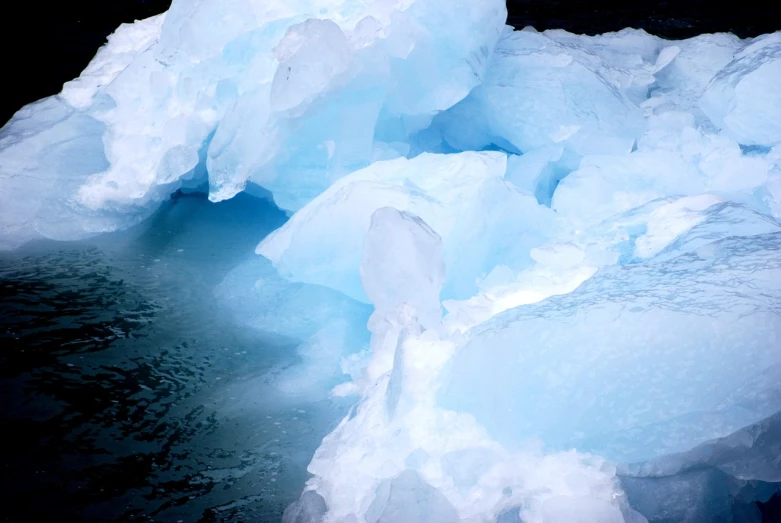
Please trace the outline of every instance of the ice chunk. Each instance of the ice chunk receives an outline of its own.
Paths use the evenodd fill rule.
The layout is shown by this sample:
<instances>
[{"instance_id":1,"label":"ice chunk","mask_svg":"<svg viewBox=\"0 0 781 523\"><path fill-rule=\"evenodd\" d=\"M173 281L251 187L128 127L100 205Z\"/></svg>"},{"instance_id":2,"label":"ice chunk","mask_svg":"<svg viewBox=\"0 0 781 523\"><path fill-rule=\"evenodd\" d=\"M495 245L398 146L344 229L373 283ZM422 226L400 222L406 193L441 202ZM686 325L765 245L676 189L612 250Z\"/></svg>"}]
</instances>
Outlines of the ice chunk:
<instances>
[{"instance_id":1,"label":"ice chunk","mask_svg":"<svg viewBox=\"0 0 781 523\"><path fill-rule=\"evenodd\" d=\"M500 265L480 282L480 294L467 300L448 300L443 304L448 312L446 319L447 327L463 331L502 312L515 307L539 302L551 296L570 293L604 267L645 262L655 263L664 261L695 250L701 246L732 235L751 236L781 231L781 223L771 217L707 194L697 196L659 199L611 218L584 232L559 238L552 243L531 250L530 254L536 264L518 273Z\"/></svg>"},{"instance_id":2,"label":"ice chunk","mask_svg":"<svg viewBox=\"0 0 781 523\"><path fill-rule=\"evenodd\" d=\"M637 152L622 156L603 155L584 158L579 168L560 183L553 196L552 208L571 219L579 230L595 225L612 216L641 206L649 202L671 194L698 194L702 192L702 177L696 168L671 152L663 150L650 152Z\"/></svg>"},{"instance_id":3,"label":"ice chunk","mask_svg":"<svg viewBox=\"0 0 781 523\"><path fill-rule=\"evenodd\" d=\"M584 497L579 498L553 498L546 501L543 507L543 521L576 521L584 523L624 523L624 517L619 507L613 504Z\"/></svg>"},{"instance_id":4,"label":"ice chunk","mask_svg":"<svg viewBox=\"0 0 781 523\"><path fill-rule=\"evenodd\" d=\"M634 252L635 258L651 258L657 263L677 256L685 252L691 252L702 246L726 237L736 235L745 237L781 231L781 223L770 217L734 203L709 200L707 197L690 197L681 199L667 206L652 211L645 233L636 238Z\"/></svg>"},{"instance_id":5,"label":"ice chunk","mask_svg":"<svg viewBox=\"0 0 781 523\"><path fill-rule=\"evenodd\" d=\"M289 506L284 512L282 518L282 523L320 523L327 510L324 498L315 492L310 490L303 493L300 499Z\"/></svg>"},{"instance_id":6,"label":"ice chunk","mask_svg":"<svg viewBox=\"0 0 781 523\"><path fill-rule=\"evenodd\" d=\"M102 88L108 85L142 53L157 43L166 16L165 13L147 19L120 25L113 34L109 35L107 44L99 49L96 55L78 78L64 84L61 94L62 99L76 109L88 109L93 103L96 95L100 92Z\"/></svg>"},{"instance_id":7,"label":"ice chunk","mask_svg":"<svg viewBox=\"0 0 781 523\"><path fill-rule=\"evenodd\" d=\"M366 518L367 523L393 523L397 522L424 523L432 522L453 523L459 521L458 513L445 497L437 490L425 482L415 470L406 470L394 479L384 481L378 486L375 500L367 511Z\"/></svg>"},{"instance_id":8,"label":"ice chunk","mask_svg":"<svg viewBox=\"0 0 781 523\"><path fill-rule=\"evenodd\" d=\"M578 168L559 183L552 200L552 208L571 219L579 230L592 226L618 213L625 212L659 198L670 196L692 196L710 193L723 198L751 205L767 213L767 205L756 200L755 192L767 182L770 165L765 157L744 155L737 143L725 138L708 134L694 128L693 116L685 113L669 112L662 115L650 117L648 130L640 140L636 151L626 155L596 155L585 157Z\"/></svg>"},{"instance_id":9,"label":"ice chunk","mask_svg":"<svg viewBox=\"0 0 781 523\"><path fill-rule=\"evenodd\" d=\"M682 520L698 522L722 521L761 522L762 518L755 502L764 502L781 491L781 421L781 412L723 438L704 443L686 452L665 456L646 462L622 467L620 475L622 485L632 506L654 522L664 516L669 520ZM767 377L778 382L780 368Z\"/></svg>"},{"instance_id":10,"label":"ice chunk","mask_svg":"<svg viewBox=\"0 0 781 523\"><path fill-rule=\"evenodd\" d=\"M497 516L495 523L524 523L520 518L520 507L513 507L502 512Z\"/></svg>"},{"instance_id":11,"label":"ice chunk","mask_svg":"<svg viewBox=\"0 0 781 523\"><path fill-rule=\"evenodd\" d=\"M28 192L27 211L3 221L4 234L16 235L1 243L13 245L39 235L67 239L131 225L191 179L196 186L208 177L212 201L230 198L252 181L274 192L278 204L287 209L297 210L338 178L375 160L378 150L408 148L408 136L427 126L434 114L460 101L480 82L507 14L504 1L462 1L445 11L433 0L379 2L310 0L258 2L243 0L233 2L176 0L167 14L118 28L78 80L68 83L59 99L29 106L2 131L14 139L0 144L0 179L4 194ZM50 203L39 205L39 184L55 188ZM51 148L50 156L78 157L79 162L39 162ZM48 215L69 226L45 232ZM56 102L69 117L56 116L56 131L49 106ZM62 141L75 134L84 140Z\"/></svg>"},{"instance_id":12,"label":"ice chunk","mask_svg":"<svg viewBox=\"0 0 781 523\"><path fill-rule=\"evenodd\" d=\"M325 498L328 509L326 521L489 521L513 506L523 521L570 522L574 511L586 510L609 520L622 521L624 507L613 482L614 469L599 458L570 452L541 457L533 448L512 454L491 440L473 417L442 409L435 404L441 371L453 355L462 337L439 337L443 329L420 329L410 304L420 300L422 291L404 280L388 301L383 294L369 323L372 332L371 359L359 384L363 400L324 441L308 468L314 476L308 484ZM378 260L376 274L363 280L370 296L375 296L376 279L383 279L387 267L404 254L403 268L420 264L432 280L440 272L441 258L418 263L424 257L438 257L436 236L422 224L393 209L380 208L374 215L365 248L363 274L372 260ZM391 269L385 283L397 282L396 269ZM396 235L411 245L399 250ZM423 297L436 303L436 294L426 291ZM392 305L404 300L402 305L388 311L385 303ZM429 290L431 283L426 281L422 287ZM380 244L382 237L391 240Z\"/></svg>"},{"instance_id":13,"label":"ice chunk","mask_svg":"<svg viewBox=\"0 0 781 523\"><path fill-rule=\"evenodd\" d=\"M634 461L688 449L703 441L727 434L781 409L778 385L760 376L781 362L778 300L781 295L781 269L777 254L781 246L781 232L718 241L663 263L635 265L603 270L571 294L508 311L473 331L471 341L456 355L448 384L439 396L444 406L470 412L503 444L513 446L527 438L538 437L553 449L574 447L621 461Z\"/></svg>"},{"instance_id":14,"label":"ice chunk","mask_svg":"<svg viewBox=\"0 0 781 523\"><path fill-rule=\"evenodd\" d=\"M494 453L487 449L483 448L478 448L474 449L465 449L451 452L443 455L441 459L443 471L451 477L455 486L461 488L468 488L476 484L481 476L485 474L496 462L498 458Z\"/></svg>"},{"instance_id":15,"label":"ice chunk","mask_svg":"<svg viewBox=\"0 0 781 523\"><path fill-rule=\"evenodd\" d=\"M92 117L78 112L58 98L51 97L32 104L19 111L0 132L0 249L12 249L28 241L42 237L60 240L83 238L88 235L115 229L118 224L111 212L97 214L75 203L79 187L90 176L107 168L108 162L103 152L102 143L106 128L104 124ZM136 222L148 214L141 210L132 216L124 217L124 221Z\"/></svg>"},{"instance_id":16,"label":"ice chunk","mask_svg":"<svg viewBox=\"0 0 781 523\"><path fill-rule=\"evenodd\" d=\"M722 128L726 134L745 145L773 146L781 143L781 93L774 87L781 76L781 36L777 33L757 38L736 54L735 59L723 68L711 81L700 102L700 106L717 127Z\"/></svg>"},{"instance_id":17,"label":"ice chunk","mask_svg":"<svg viewBox=\"0 0 781 523\"><path fill-rule=\"evenodd\" d=\"M378 209L372 214L370 227L364 241L363 260L360 267L360 278L366 293L374 306L376 314L382 315L394 310L402 304L406 304L414 309L421 324L426 327L436 326L441 321L441 310L439 295L445 279L442 241L438 234L417 216L388 207Z\"/></svg>"},{"instance_id":18,"label":"ice chunk","mask_svg":"<svg viewBox=\"0 0 781 523\"><path fill-rule=\"evenodd\" d=\"M258 246L257 251L271 260L281 273L297 281L329 286L363 302L367 300L359 276L364 237L369 229L372 214L378 209L388 206L417 215L442 238L447 276L443 297L470 296L476 287L476 280L500 262L518 269L531 262L528 249L544 243L544 238L556 228L556 214L538 204L533 197L514 188L503 180L507 156L494 152L471 153L447 155L423 154L411 160L403 159L381 162L341 179L294 216L286 225L268 237Z\"/></svg>"},{"instance_id":19,"label":"ice chunk","mask_svg":"<svg viewBox=\"0 0 781 523\"><path fill-rule=\"evenodd\" d=\"M677 52L671 61L655 73L655 83L651 86L650 99L641 105L649 109L650 114L659 114L669 111L684 111L695 114L698 122L706 123L707 119L699 107L699 102L709 83L718 72L733 60L734 55L743 44L739 38L731 34L714 34L700 35L686 40L673 42Z\"/></svg>"},{"instance_id":20,"label":"ice chunk","mask_svg":"<svg viewBox=\"0 0 781 523\"><path fill-rule=\"evenodd\" d=\"M629 152L643 129L642 113L620 88L620 82L613 75L610 64L575 43L558 43L546 34L529 31L504 32L498 43L484 82L464 100L441 118L444 139L458 148L468 145L472 148L506 141L523 153L538 148L562 145L580 155L602 153ZM481 123L476 129L486 128L487 134L474 136L475 128L459 123L476 119Z\"/></svg>"},{"instance_id":21,"label":"ice chunk","mask_svg":"<svg viewBox=\"0 0 781 523\"><path fill-rule=\"evenodd\" d=\"M564 154L564 148L560 146L552 146L533 150L519 156L513 155L508 158L508 163L506 179L518 187L534 194L540 204L550 206L552 197L560 181L568 175L571 170L568 164L567 158Z\"/></svg>"}]
</instances>

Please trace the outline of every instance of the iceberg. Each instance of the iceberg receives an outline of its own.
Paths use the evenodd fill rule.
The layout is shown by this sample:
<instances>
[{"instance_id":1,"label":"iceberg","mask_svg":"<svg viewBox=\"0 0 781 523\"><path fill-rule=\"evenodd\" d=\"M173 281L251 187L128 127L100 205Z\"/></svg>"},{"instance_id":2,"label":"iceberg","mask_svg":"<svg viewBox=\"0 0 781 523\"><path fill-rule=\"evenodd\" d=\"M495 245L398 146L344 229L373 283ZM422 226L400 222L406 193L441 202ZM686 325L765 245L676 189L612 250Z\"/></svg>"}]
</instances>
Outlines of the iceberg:
<instances>
[{"instance_id":1,"label":"iceberg","mask_svg":"<svg viewBox=\"0 0 781 523\"><path fill-rule=\"evenodd\" d=\"M499 522L541 523L679 521L760 521L759 506L781 491L777 460L781 403L781 125L781 32L744 40L724 33L671 42L632 28L597 36L505 27L506 8L501 0L459 0L446 5L434 0L174 0L168 13L118 28L80 77L66 84L60 94L23 107L0 131L0 250L14 249L34 240L76 240L141 223L175 193L200 192L216 203L247 193L275 206L275 216L213 290L215 305L242 325L282 339L301 362L275 373L274 396L351 397L355 404L313 454L302 495L281 516L288 523Z\"/></svg>"},{"instance_id":2,"label":"iceberg","mask_svg":"<svg viewBox=\"0 0 781 523\"><path fill-rule=\"evenodd\" d=\"M402 157L410 147L411 136L426 126L434 115L463 99L480 81L507 14L501 0L478 3L462 0L442 17L434 0L396 1L239 1L226 8L222 2L177 0L166 14L118 28L79 79L65 85L61 94L22 109L4 128L0 136L3 245L9 249L35 238L74 239L129 226L150 215L159 203L180 188L206 185L213 202L231 198L252 181L275 193L275 201L284 209L295 211L340 177L381 157Z\"/></svg>"}]
</instances>

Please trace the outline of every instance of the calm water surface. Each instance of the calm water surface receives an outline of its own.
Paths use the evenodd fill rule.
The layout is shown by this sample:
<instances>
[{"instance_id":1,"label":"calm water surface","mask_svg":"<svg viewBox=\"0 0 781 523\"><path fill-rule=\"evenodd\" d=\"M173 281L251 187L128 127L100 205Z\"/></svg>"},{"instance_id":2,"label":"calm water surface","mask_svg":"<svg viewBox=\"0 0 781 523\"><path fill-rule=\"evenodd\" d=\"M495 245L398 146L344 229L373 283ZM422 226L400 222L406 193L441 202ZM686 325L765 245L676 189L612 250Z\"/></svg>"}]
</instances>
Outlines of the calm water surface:
<instances>
[{"instance_id":1,"label":"calm water surface","mask_svg":"<svg viewBox=\"0 0 781 523\"><path fill-rule=\"evenodd\" d=\"M211 205L202 197L186 196L170 202L150 220L130 232L79 243L44 243L0 256L0 416L4 429L3 487L0 492L5 521L57 520L104 521L278 521L284 507L298 496L307 476L306 465L320 441L347 411L348 404L278 395L272 386L276 375L297 362L294 342L236 325L216 304L211 291L231 268L252 256L256 243L266 234L283 223L286 217L272 205L247 197Z\"/></svg>"}]
</instances>

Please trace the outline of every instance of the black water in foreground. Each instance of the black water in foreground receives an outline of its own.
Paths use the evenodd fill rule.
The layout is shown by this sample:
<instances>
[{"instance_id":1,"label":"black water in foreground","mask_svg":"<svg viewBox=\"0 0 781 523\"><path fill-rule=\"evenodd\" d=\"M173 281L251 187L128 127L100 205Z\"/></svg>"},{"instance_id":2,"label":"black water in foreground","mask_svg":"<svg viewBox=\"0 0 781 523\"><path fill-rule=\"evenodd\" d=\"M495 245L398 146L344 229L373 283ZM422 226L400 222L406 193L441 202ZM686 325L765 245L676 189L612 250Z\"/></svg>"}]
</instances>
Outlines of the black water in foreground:
<instances>
[{"instance_id":1,"label":"black water in foreground","mask_svg":"<svg viewBox=\"0 0 781 523\"><path fill-rule=\"evenodd\" d=\"M150 221L128 232L86 242L37 244L0 257L0 420L4 434L0 510L3 521L278 521L286 505L298 497L307 475L305 468L320 441L344 414L348 405L278 396L271 385L276 372L297 363L291 343L234 324L215 304L211 290L234 265L251 256L258 241L286 219L272 204L244 196L214 205L201 196L182 197L166 204Z\"/></svg>"}]
</instances>

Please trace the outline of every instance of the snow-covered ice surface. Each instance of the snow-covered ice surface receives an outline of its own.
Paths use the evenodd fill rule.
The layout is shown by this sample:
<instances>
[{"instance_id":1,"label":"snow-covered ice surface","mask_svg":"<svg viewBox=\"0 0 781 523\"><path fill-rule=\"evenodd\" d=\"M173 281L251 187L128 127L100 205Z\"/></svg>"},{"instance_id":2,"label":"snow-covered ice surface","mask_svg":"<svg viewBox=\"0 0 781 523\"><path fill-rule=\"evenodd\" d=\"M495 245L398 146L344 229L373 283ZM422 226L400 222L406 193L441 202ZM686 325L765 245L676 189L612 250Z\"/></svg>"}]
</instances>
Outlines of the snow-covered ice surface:
<instances>
[{"instance_id":1,"label":"snow-covered ice surface","mask_svg":"<svg viewBox=\"0 0 781 523\"><path fill-rule=\"evenodd\" d=\"M205 191L216 202L243 192L270 197L292 217L257 245L258 259L237 265L214 290L216 303L247 325L308 341L298 348L303 363L280 380L282 392L355 397L356 405L312 457L305 493L284 515L287 522L521 521L526 522L759 521L755 501L765 501L777 491L778 414L781 410L781 32L745 41L724 33L671 42L632 29L593 37L506 27L502 1L461 0L441 10L435 0L174 1L168 14L120 27L79 79L66 84L61 94L23 108L0 132L0 248L11 249L37 237L69 241L141 222L175 191ZM277 309L280 293L289 293L282 315ZM335 375L352 378L332 388Z\"/></svg>"}]
</instances>

